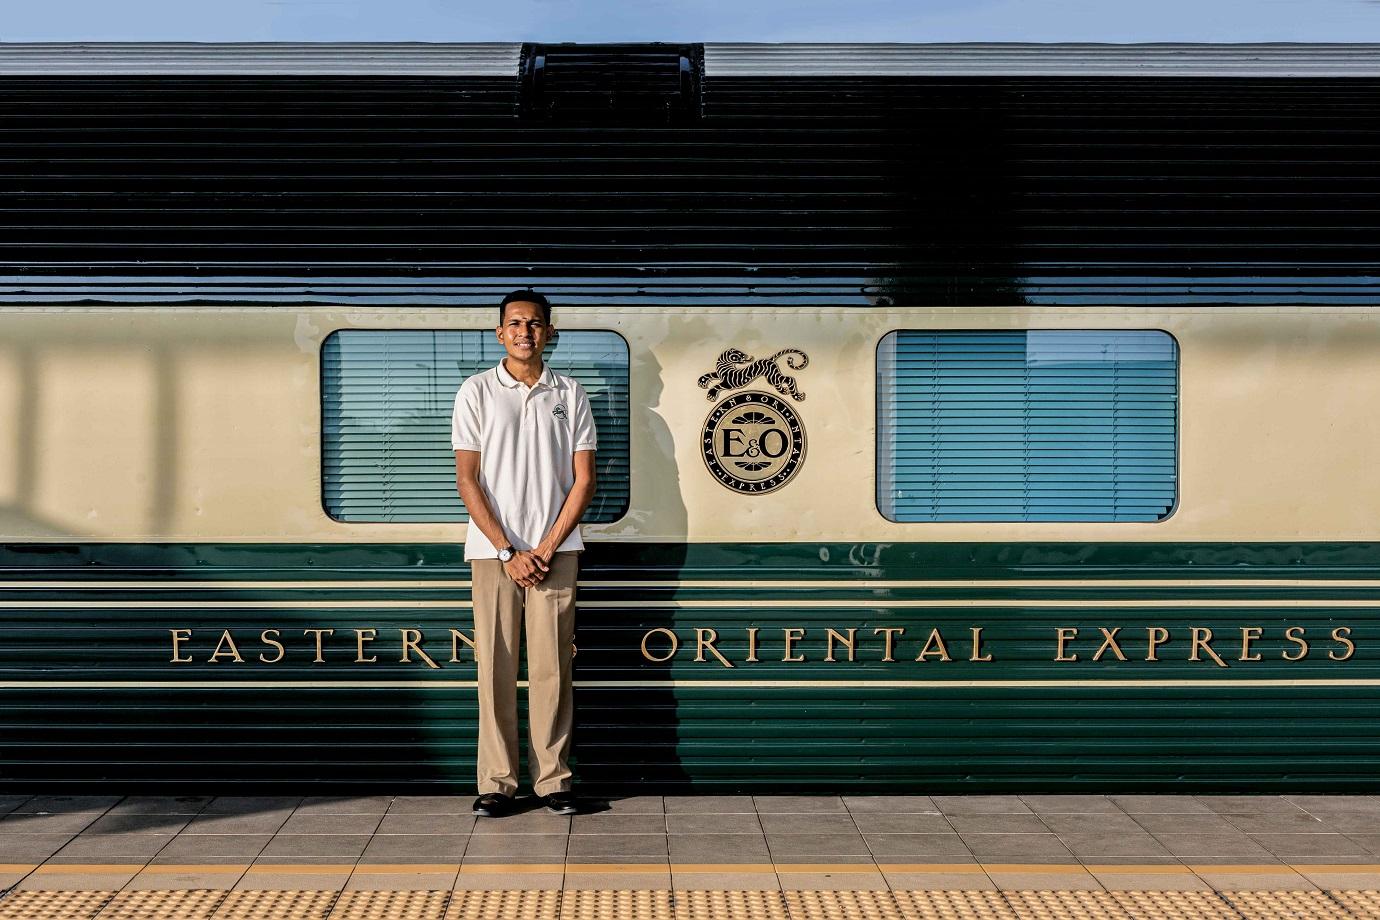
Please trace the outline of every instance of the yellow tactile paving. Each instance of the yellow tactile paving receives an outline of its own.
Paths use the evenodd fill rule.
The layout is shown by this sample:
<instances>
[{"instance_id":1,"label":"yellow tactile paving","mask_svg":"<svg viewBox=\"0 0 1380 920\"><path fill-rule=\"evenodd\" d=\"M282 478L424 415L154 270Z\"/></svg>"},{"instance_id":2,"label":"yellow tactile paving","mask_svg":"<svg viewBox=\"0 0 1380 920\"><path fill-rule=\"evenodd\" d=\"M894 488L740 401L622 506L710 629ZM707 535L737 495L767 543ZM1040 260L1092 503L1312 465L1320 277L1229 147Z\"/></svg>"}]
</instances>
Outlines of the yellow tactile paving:
<instances>
[{"instance_id":1,"label":"yellow tactile paving","mask_svg":"<svg viewBox=\"0 0 1380 920\"><path fill-rule=\"evenodd\" d=\"M1221 893L1246 920L1355 920L1355 915L1348 911L1326 893L1319 891L1244 891L1225 892Z\"/></svg>"},{"instance_id":2,"label":"yellow tactile paving","mask_svg":"<svg viewBox=\"0 0 1380 920\"><path fill-rule=\"evenodd\" d=\"M1338 890L1327 893L1358 917L1367 920L1380 920L1380 892L1369 891Z\"/></svg>"},{"instance_id":3,"label":"yellow tactile paving","mask_svg":"<svg viewBox=\"0 0 1380 920\"><path fill-rule=\"evenodd\" d=\"M608 920L614 918L633 920L674 920L670 890L613 891L609 890L567 890L563 893L560 920Z\"/></svg>"},{"instance_id":4,"label":"yellow tactile paving","mask_svg":"<svg viewBox=\"0 0 1380 920\"><path fill-rule=\"evenodd\" d=\"M965 891L959 890L930 890L926 891L894 891L894 896L906 920L1015 920L1016 916L1012 911L1005 897L1000 891L990 890Z\"/></svg>"},{"instance_id":5,"label":"yellow tactile paving","mask_svg":"<svg viewBox=\"0 0 1380 920\"><path fill-rule=\"evenodd\" d=\"M1112 897L1132 920L1240 920L1240 915L1218 893L1209 891L1118 891L1111 892Z\"/></svg>"},{"instance_id":6,"label":"yellow tactile paving","mask_svg":"<svg viewBox=\"0 0 1380 920\"><path fill-rule=\"evenodd\" d=\"M34 890L12 891L0 898L0 920L1118 920L1380 920L1380 891L1046 891L914 890L907 891L825 890L676 890L427 890L330 892L278 890L235 891L191 890Z\"/></svg>"},{"instance_id":7,"label":"yellow tactile paving","mask_svg":"<svg viewBox=\"0 0 1380 920\"><path fill-rule=\"evenodd\" d=\"M1021 920L1127 920L1127 915L1108 891L1010 891L1004 892L1017 917Z\"/></svg>"},{"instance_id":8,"label":"yellow tactile paving","mask_svg":"<svg viewBox=\"0 0 1380 920\"><path fill-rule=\"evenodd\" d=\"M677 890L674 894L674 910L676 920L790 920L783 892L773 890L747 891Z\"/></svg>"},{"instance_id":9,"label":"yellow tactile paving","mask_svg":"<svg viewBox=\"0 0 1380 920\"><path fill-rule=\"evenodd\" d=\"M785 892L786 901L791 920L905 920L900 908L890 891L810 890L790 890Z\"/></svg>"},{"instance_id":10,"label":"yellow tactile paving","mask_svg":"<svg viewBox=\"0 0 1380 920\"><path fill-rule=\"evenodd\" d=\"M214 920L326 920L338 896L336 891L245 890L231 892L213 916Z\"/></svg>"},{"instance_id":11,"label":"yellow tactile paving","mask_svg":"<svg viewBox=\"0 0 1380 920\"><path fill-rule=\"evenodd\" d=\"M186 890L129 890L118 893L97 915L98 920L210 920L228 892L222 890L190 889Z\"/></svg>"},{"instance_id":12,"label":"yellow tactile paving","mask_svg":"<svg viewBox=\"0 0 1380 920\"><path fill-rule=\"evenodd\" d=\"M452 895L446 916L446 920L558 920L561 912L561 892L557 890L455 890Z\"/></svg>"},{"instance_id":13,"label":"yellow tactile paving","mask_svg":"<svg viewBox=\"0 0 1380 920\"><path fill-rule=\"evenodd\" d=\"M0 920L36 920L50 918L66 920L92 920L114 895L115 891L85 890L24 890L10 892L0 900Z\"/></svg>"},{"instance_id":14,"label":"yellow tactile paving","mask_svg":"<svg viewBox=\"0 0 1380 920\"><path fill-rule=\"evenodd\" d=\"M135 890L114 892L95 916L109 920L181 920L184 916L189 920L209 920L226 891L198 890ZM66 914L36 914L34 920L60 916L66 920Z\"/></svg>"},{"instance_id":15,"label":"yellow tactile paving","mask_svg":"<svg viewBox=\"0 0 1380 920\"><path fill-rule=\"evenodd\" d=\"M342 894L329 915L329 920L442 920L446 913L450 891L405 891L389 890L385 891L350 891Z\"/></svg>"}]
</instances>

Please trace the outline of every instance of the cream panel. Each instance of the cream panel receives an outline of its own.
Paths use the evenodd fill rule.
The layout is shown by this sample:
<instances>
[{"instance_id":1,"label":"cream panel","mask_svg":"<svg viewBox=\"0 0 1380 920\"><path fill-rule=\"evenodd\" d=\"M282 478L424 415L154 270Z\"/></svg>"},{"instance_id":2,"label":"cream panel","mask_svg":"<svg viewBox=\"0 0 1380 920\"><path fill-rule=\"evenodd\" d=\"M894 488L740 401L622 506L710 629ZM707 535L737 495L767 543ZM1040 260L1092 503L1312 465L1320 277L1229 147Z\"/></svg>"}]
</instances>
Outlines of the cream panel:
<instances>
[{"instance_id":1,"label":"cream panel","mask_svg":"<svg viewBox=\"0 0 1380 920\"><path fill-rule=\"evenodd\" d=\"M21 507L40 521L65 532L88 534L101 539L118 539L126 532L148 533L166 518L165 497L157 478L164 431L156 422L161 408L156 394L157 356L135 345L98 349L76 342L35 353L31 373L36 385L33 437L37 461L28 494L21 498Z\"/></svg>"},{"instance_id":2,"label":"cream panel","mask_svg":"<svg viewBox=\"0 0 1380 920\"><path fill-rule=\"evenodd\" d=\"M1380 311L1318 308L1192 309L1009 308L1005 309L558 310L561 328L614 329L629 341L632 376L633 489L630 512L620 521L586 529L590 539L726 541L805 540L874 543L900 541L1376 539L1380 488L1369 467L1380 452L1380 425L1372 418L1380 387ZM0 341L26 355L5 373L18 377L19 398L0 396L0 424L17 426L25 404L38 404L36 474L21 482L22 461L0 459L0 490L24 491L0 516L0 540L76 539L242 541L461 541L463 525L341 524L326 517L320 504L319 348L327 333L340 328L492 328L493 310L224 309L162 308L110 310L7 309L0 311ZM1157 328L1174 334L1181 347L1181 489L1177 513L1157 524L893 524L875 510L875 348L886 332L904 328ZM807 399L793 405L806 427L809 448L795 480L771 495L739 496L711 479L699 451L700 429L713 404L695 383L727 346L761 357L788 346L808 352L811 366L793 374ZM81 449L95 441L118 444L118 455Z\"/></svg>"},{"instance_id":3,"label":"cream panel","mask_svg":"<svg viewBox=\"0 0 1380 920\"><path fill-rule=\"evenodd\" d=\"M0 441L0 520L17 509L21 492L29 491L27 483L21 488L21 478L25 477L27 444L31 437L25 430L27 423L23 400L21 352L17 347L0 345L0 434L4 434Z\"/></svg>"}]
</instances>

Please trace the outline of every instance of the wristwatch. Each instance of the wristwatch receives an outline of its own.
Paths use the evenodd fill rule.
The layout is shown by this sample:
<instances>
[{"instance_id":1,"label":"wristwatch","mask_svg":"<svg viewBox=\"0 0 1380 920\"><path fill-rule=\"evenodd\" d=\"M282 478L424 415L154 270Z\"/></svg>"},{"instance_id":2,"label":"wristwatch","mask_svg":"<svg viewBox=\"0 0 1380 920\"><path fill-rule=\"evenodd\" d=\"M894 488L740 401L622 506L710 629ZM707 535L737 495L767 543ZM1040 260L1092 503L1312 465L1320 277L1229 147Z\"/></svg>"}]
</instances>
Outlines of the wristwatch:
<instances>
[{"instance_id":1,"label":"wristwatch","mask_svg":"<svg viewBox=\"0 0 1380 920\"><path fill-rule=\"evenodd\" d=\"M515 554L514 548L510 545L502 548L497 551L497 557L500 562L505 564L513 559Z\"/></svg>"}]
</instances>

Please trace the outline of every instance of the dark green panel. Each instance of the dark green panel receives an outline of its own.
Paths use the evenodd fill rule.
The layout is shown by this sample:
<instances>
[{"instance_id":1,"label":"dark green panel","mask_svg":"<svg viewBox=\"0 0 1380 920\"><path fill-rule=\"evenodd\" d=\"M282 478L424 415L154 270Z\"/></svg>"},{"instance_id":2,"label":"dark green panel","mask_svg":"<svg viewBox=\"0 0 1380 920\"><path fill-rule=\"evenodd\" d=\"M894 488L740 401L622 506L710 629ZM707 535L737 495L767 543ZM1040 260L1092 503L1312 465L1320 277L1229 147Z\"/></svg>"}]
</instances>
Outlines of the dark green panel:
<instances>
[{"instance_id":1,"label":"dark green panel","mask_svg":"<svg viewBox=\"0 0 1380 920\"><path fill-rule=\"evenodd\" d=\"M1376 788L1380 743L1372 720L1380 691L1380 546L1353 544L1150 544L594 545L587 554L578 625L576 771L587 789L794 791L849 790L1355 790ZM473 659L463 645L452 662L450 629L470 629L466 571L457 546L74 545L0 547L0 651L0 782L16 788L188 788L233 782L251 788L364 789L413 784L463 791L473 783L474 690L447 682L473 680ZM648 630L672 630L681 650L665 663L647 661L638 648ZM855 660L825 661L827 628L856 631ZM437 666L399 661L403 629L417 629ZM1125 660L1089 661L1101 642L1100 628L1115 629ZM377 663L357 664L354 629L375 628ZM734 666L695 657L697 629L716 630L715 648ZM1057 629L1077 627L1077 661L1055 662ZM940 630L952 661L915 660L934 629ZM261 663L263 629L279 629L285 659ZM1239 661L1242 627L1259 628L1258 661ZM244 662L207 660L228 629ZM172 664L169 629L193 630L181 649L193 662ZM1209 629L1220 664L1202 651L1192 660L1194 629ZM1345 650L1330 632L1345 627L1356 651L1346 662L1328 658ZM1168 630L1154 661L1146 661L1149 626ZM1284 633L1293 627L1311 644L1306 659L1286 661L1301 648ZM786 629L803 630L792 648L804 661L783 661ZM976 625L991 662L968 661ZM334 629L316 663L312 628ZM977 585L885 585L885 581L984 581ZM876 629L898 629L890 662ZM757 662L747 661L749 628L757 628ZM749 588L748 579L806 583ZM1231 583L1288 578L1298 584Z\"/></svg>"}]
</instances>

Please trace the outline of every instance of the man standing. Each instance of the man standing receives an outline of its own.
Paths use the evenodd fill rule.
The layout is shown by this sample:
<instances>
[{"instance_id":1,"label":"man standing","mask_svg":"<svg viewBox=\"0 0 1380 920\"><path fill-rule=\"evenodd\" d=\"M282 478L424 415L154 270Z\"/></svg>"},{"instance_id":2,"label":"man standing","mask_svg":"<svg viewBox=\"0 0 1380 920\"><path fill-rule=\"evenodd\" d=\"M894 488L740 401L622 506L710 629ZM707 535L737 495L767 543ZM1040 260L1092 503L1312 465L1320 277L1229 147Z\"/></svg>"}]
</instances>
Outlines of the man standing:
<instances>
[{"instance_id":1,"label":"man standing","mask_svg":"<svg viewBox=\"0 0 1380 920\"><path fill-rule=\"evenodd\" d=\"M529 691L530 766L535 794L555 814L573 814L576 810L568 761L573 720L571 666L578 553L584 548L578 522L594 496L596 433L587 395L579 383L544 366L542 353L553 331L547 298L530 290L512 292L502 300L497 335L507 354L498 366L465 379L456 396L452 428L459 493L470 515L464 558L471 563L475 653L478 667L479 729L477 775L479 796L472 809L477 816L496 817L511 811L517 786L518 747L516 686L520 638L525 622Z\"/></svg>"}]
</instances>

